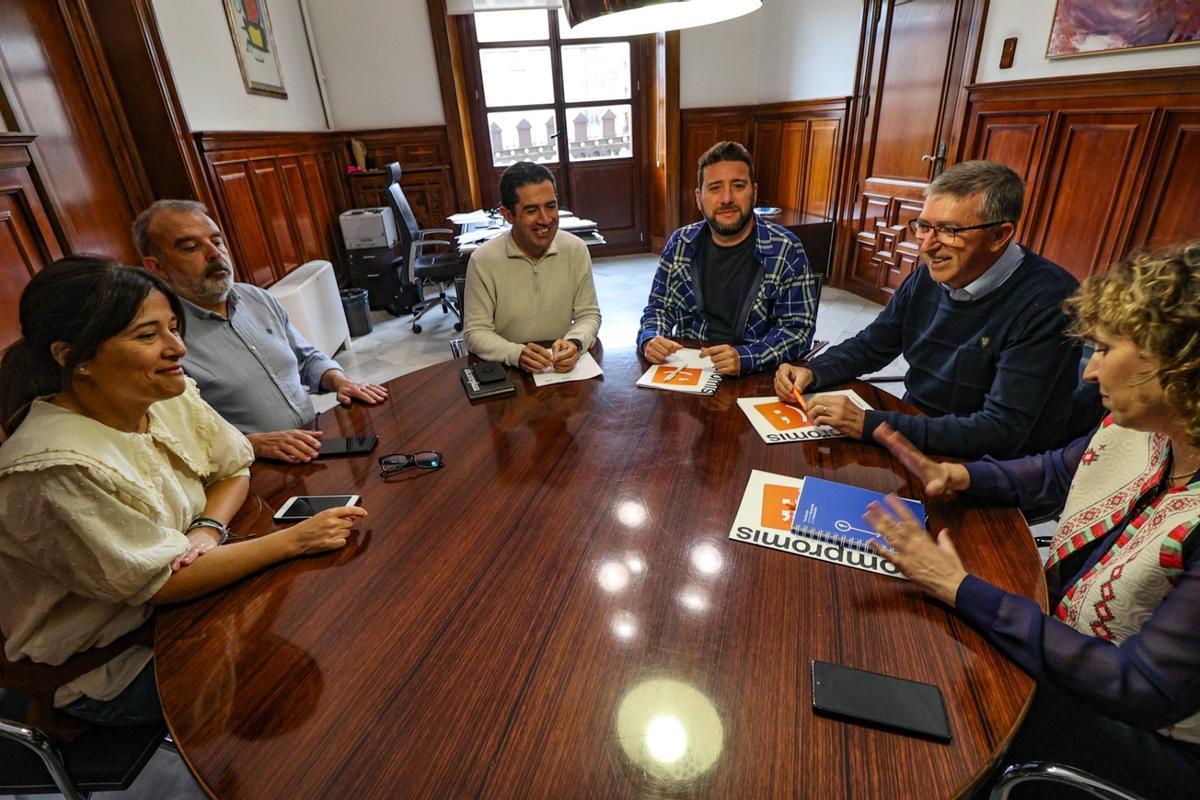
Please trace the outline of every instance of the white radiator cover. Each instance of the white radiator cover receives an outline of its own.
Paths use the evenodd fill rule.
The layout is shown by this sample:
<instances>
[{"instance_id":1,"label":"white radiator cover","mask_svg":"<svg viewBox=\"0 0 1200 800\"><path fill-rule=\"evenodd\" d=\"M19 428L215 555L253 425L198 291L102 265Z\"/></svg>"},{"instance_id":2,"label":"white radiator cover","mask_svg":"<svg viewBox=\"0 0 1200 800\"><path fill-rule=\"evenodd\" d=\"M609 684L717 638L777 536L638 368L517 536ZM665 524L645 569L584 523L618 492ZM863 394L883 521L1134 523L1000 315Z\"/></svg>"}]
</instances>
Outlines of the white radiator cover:
<instances>
[{"instance_id":1,"label":"white radiator cover","mask_svg":"<svg viewBox=\"0 0 1200 800\"><path fill-rule=\"evenodd\" d=\"M324 260L314 260L302 265L267 289L286 310L294 326L308 341L325 354L332 356L342 347L351 348L350 334L332 264Z\"/></svg>"}]
</instances>

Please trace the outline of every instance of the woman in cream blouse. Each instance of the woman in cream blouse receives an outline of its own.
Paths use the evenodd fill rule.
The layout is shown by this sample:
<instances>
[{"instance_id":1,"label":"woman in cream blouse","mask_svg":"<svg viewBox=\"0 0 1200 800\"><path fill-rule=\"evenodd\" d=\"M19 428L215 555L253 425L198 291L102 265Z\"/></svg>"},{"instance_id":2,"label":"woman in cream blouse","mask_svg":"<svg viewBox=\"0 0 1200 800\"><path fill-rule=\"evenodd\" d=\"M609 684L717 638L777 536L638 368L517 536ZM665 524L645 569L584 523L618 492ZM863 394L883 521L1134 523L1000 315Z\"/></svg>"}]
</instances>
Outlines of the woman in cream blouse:
<instances>
[{"instance_id":1,"label":"woman in cream blouse","mask_svg":"<svg viewBox=\"0 0 1200 800\"><path fill-rule=\"evenodd\" d=\"M184 313L172 291L154 275L95 256L63 259L36 274L19 301L22 339L7 350L0 365L0 419L9 438L0 448L0 584L8 588L0 612L5 657L57 665L76 653L109 643L144 624L154 605L189 600L281 560L343 546L362 508L341 508L266 536L219 547L227 535L226 526L247 495L252 451L246 439L207 405L182 370ZM133 646L98 668L57 689L54 705L98 724L132 724L160 716L149 647Z\"/></svg>"}]
</instances>

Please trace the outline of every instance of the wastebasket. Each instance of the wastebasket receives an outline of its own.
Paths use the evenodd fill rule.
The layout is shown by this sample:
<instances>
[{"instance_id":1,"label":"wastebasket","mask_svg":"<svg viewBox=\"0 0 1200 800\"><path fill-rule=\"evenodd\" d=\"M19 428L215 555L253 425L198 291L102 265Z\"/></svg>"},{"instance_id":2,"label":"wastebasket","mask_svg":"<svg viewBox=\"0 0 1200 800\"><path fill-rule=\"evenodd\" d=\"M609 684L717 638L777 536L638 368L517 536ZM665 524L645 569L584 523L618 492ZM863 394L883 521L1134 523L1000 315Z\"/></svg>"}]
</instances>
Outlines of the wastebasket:
<instances>
[{"instance_id":1,"label":"wastebasket","mask_svg":"<svg viewBox=\"0 0 1200 800\"><path fill-rule=\"evenodd\" d=\"M368 290L359 288L342 289L340 293L343 309L351 337L357 337L371 333L373 329L368 300Z\"/></svg>"}]
</instances>

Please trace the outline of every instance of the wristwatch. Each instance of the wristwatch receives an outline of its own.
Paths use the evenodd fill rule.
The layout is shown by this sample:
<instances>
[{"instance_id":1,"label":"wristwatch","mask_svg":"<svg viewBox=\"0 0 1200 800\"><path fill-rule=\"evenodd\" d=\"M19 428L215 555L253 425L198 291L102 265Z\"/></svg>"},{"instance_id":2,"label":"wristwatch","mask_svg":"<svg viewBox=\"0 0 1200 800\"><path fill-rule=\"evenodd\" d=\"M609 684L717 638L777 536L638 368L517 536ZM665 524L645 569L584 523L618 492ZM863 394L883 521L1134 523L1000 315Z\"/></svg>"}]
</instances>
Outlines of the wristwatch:
<instances>
[{"instance_id":1,"label":"wristwatch","mask_svg":"<svg viewBox=\"0 0 1200 800\"><path fill-rule=\"evenodd\" d=\"M228 527L219 521L208 517L197 517L192 521L184 532L186 534L198 528L210 528L217 531L219 535L217 543L218 546L225 543L228 539L230 534Z\"/></svg>"},{"instance_id":2,"label":"wristwatch","mask_svg":"<svg viewBox=\"0 0 1200 800\"><path fill-rule=\"evenodd\" d=\"M576 345L575 346L580 353L584 352L583 344L581 340L574 338L570 338L566 340Z\"/></svg>"}]
</instances>

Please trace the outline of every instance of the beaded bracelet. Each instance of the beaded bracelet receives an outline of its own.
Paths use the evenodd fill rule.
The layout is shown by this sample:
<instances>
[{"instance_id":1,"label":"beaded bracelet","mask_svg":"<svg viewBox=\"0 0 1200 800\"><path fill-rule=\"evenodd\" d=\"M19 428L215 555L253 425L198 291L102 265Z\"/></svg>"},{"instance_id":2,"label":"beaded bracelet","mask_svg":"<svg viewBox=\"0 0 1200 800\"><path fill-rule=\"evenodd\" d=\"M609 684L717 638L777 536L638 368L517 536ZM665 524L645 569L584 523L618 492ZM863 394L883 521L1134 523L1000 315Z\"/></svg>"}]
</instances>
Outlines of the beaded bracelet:
<instances>
[{"instance_id":1,"label":"beaded bracelet","mask_svg":"<svg viewBox=\"0 0 1200 800\"><path fill-rule=\"evenodd\" d=\"M227 526L215 519L201 516L194 519L185 531L185 534L197 528L204 527L211 528L219 532L218 546L225 543L230 536L230 532Z\"/></svg>"}]
</instances>

